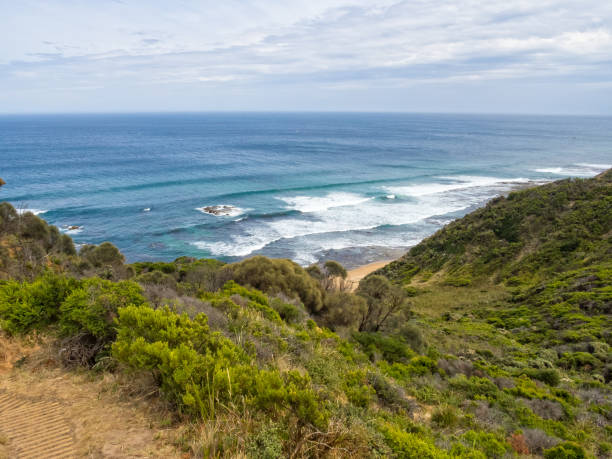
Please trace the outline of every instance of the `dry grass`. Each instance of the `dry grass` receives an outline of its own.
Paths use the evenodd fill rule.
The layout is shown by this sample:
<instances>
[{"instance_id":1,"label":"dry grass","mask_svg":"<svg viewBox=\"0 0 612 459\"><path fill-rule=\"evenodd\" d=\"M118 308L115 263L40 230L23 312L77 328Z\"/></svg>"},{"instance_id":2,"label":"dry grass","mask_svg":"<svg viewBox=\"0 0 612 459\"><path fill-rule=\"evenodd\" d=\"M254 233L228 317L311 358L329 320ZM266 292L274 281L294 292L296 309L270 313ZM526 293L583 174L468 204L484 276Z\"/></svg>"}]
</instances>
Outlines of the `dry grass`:
<instances>
[{"instance_id":1,"label":"dry grass","mask_svg":"<svg viewBox=\"0 0 612 459\"><path fill-rule=\"evenodd\" d=\"M0 330L0 375L5 372L10 371L16 363L20 362L24 358L40 350L40 340L33 338L24 339L18 338L9 338L5 333Z\"/></svg>"}]
</instances>

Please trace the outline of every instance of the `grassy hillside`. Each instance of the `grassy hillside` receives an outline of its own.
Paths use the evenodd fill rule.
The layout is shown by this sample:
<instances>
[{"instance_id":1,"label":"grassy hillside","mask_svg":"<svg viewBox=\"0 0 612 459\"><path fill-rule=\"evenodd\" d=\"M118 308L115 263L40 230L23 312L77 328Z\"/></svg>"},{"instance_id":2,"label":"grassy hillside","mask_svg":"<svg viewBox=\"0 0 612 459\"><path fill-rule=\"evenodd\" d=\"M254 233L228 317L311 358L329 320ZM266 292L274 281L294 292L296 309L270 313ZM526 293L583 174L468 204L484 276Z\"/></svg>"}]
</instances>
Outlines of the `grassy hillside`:
<instances>
[{"instance_id":1,"label":"grassy hillside","mask_svg":"<svg viewBox=\"0 0 612 459\"><path fill-rule=\"evenodd\" d=\"M612 450L611 351L612 268L609 239L612 223L611 172L590 180L568 180L513 193L449 225L377 274L363 279L355 293L343 289L345 270L335 263L303 269L290 261L256 257L233 265L184 257L171 262L125 264L122 254L109 242L75 251L71 241L34 215L19 215L7 204L0 204L0 325L7 340L19 336L53 341L56 364L75 369L86 368L93 378L130 374L135 393L145 393L174 413L169 423L183 428L175 446L195 457L371 457L428 458L543 457L552 458L609 457Z\"/></svg>"},{"instance_id":2,"label":"grassy hillside","mask_svg":"<svg viewBox=\"0 0 612 459\"><path fill-rule=\"evenodd\" d=\"M410 250L405 256L385 267L381 272L397 282L424 281L433 276L450 284L464 284L474 281L503 281L512 285L533 283L569 269L577 269L610 259L612 255L611 235L612 219L612 171L608 171L593 179L569 179L511 193L493 200L484 207L448 225Z\"/></svg>"}]
</instances>

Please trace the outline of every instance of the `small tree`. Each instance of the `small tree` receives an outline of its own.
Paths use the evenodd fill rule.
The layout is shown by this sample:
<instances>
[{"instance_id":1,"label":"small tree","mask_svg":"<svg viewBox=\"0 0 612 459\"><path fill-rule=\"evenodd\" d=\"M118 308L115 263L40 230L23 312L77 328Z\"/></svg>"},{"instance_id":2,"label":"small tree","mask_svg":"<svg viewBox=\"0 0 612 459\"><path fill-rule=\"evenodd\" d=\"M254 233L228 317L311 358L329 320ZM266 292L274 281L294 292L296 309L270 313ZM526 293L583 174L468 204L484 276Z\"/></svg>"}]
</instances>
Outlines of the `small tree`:
<instances>
[{"instance_id":1,"label":"small tree","mask_svg":"<svg viewBox=\"0 0 612 459\"><path fill-rule=\"evenodd\" d=\"M360 283L356 293L364 298L367 303L367 308L361 316L359 331L378 331L393 317L402 312L407 310L408 306L407 296L405 291L399 287L392 285L386 277L378 275L372 275L363 279Z\"/></svg>"},{"instance_id":2,"label":"small tree","mask_svg":"<svg viewBox=\"0 0 612 459\"><path fill-rule=\"evenodd\" d=\"M345 268L339 263L333 260L329 260L324 263L322 268L315 264L308 267L306 270L310 276L319 282L324 291L328 292L337 290L340 291L344 291L349 290L350 285L346 280L348 274Z\"/></svg>"},{"instance_id":3,"label":"small tree","mask_svg":"<svg viewBox=\"0 0 612 459\"><path fill-rule=\"evenodd\" d=\"M363 297L346 292L331 292L326 295L324 303L324 309L322 317L326 324L334 330L340 327L356 328L360 323L360 319L367 309L367 302Z\"/></svg>"}]
</instances>

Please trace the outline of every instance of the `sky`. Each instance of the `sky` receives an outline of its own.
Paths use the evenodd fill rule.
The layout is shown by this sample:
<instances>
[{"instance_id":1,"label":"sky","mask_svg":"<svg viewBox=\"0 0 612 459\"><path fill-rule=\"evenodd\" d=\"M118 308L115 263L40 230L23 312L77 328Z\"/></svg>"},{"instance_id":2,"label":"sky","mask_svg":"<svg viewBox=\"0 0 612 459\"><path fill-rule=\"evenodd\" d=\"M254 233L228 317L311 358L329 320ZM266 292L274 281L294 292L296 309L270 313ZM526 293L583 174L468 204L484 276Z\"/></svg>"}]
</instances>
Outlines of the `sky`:
<instances>
[{"instance_id":1,"label":"sky","mask_svg":"<svg viewBox=\"0 0 612 459\"><path fill-rule=\"evenodd\" d=\"M229 0L0 0L0 113L196 111L374 111L479 113L612 114L612 0Z\"/></svg>"}]
</instances>

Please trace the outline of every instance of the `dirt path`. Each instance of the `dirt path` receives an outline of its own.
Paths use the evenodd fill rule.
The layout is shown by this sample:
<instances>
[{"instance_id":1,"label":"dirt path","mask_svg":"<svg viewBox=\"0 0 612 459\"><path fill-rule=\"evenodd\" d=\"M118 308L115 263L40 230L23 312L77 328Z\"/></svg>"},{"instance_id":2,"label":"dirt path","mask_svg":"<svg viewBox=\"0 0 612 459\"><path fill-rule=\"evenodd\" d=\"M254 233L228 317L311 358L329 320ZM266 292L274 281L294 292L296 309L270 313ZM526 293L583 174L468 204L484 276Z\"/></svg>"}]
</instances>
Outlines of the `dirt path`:
<instances>
[{"instance_id":1,"label":"dirt path","mask_svg":"<svg viewBox=\"0 0 612 459\"><path fill-rule=\"evenodd\" d=\"M152 390L151 381L122 373L96 372L76 369L68 370L63 368L53 359L56 354L43 340L36 343L5 337L0 332L0 459L40 459L61 458L122 459L133 458L182 459L190 447L183 439L190 426L172 423L172 412L155 396L151 397Z\"/></svg>"},{"instance_id":2,"label":"dirt path","mask_svg":"<svg viewBox=\"0 0 612 459\"><path fill-rule=\"evenodd\" d=\"M7 456L22 459L44 459L49 458L60 459L75 458L75 447L72 427L64 415L64 407L59 403L51 401L29 399L19 395L5 391L0 393L0 432L6 440Z\"/></svg>"}]
</instances>

